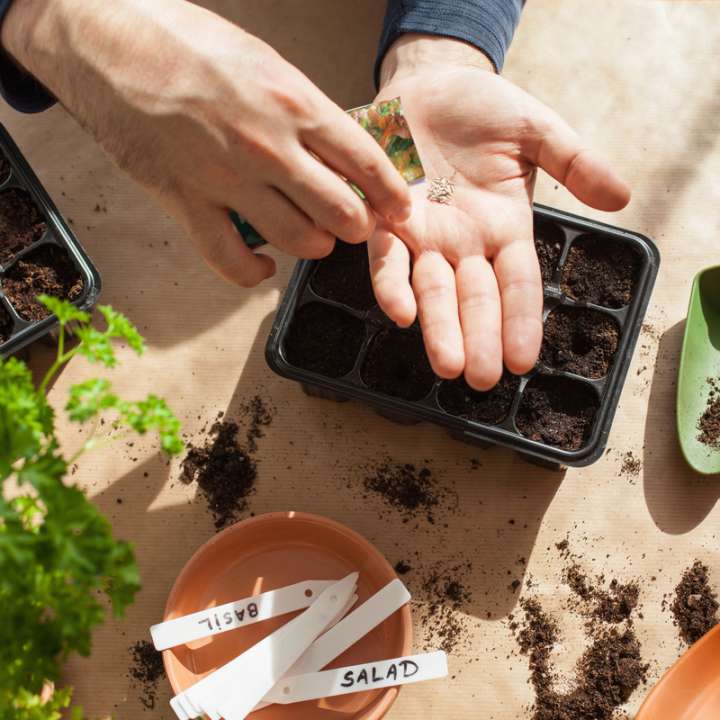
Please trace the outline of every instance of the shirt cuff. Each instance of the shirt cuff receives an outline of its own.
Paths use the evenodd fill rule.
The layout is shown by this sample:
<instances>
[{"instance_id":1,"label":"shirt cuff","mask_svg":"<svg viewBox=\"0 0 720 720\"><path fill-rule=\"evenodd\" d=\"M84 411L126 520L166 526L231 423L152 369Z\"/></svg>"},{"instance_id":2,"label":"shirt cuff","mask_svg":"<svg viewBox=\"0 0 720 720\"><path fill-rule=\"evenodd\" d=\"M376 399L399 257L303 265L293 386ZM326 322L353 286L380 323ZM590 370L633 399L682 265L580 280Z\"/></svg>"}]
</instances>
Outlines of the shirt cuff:
<instances>
[{"instance_id":1,"label":"shirt cuff","mask_svg":"<svg viewBox=\"0 0 720 720\"><path fill-rule=\"evenodd\" d=\"M430 34L455 38L470 43L486 54L498 72L502 69L506 53L519 20L524 0L389 0L375 66L375 82L378 87L380 67L386 52L397 38L406 33Z\"/></svg>"},{"instance_id":2,"label":"shirt cuff","mask_svg":"<svg viewBox=\"0 0 720 720\"><path fill-rule=\"evenodd\" d=\"M52 106L57 101L44 86L15 62L4 50L0 49L0 95L16 110L26 113L42 112ZM0 27L10 7L12 0L0 0Z\"/></svg>"}]
</instances>

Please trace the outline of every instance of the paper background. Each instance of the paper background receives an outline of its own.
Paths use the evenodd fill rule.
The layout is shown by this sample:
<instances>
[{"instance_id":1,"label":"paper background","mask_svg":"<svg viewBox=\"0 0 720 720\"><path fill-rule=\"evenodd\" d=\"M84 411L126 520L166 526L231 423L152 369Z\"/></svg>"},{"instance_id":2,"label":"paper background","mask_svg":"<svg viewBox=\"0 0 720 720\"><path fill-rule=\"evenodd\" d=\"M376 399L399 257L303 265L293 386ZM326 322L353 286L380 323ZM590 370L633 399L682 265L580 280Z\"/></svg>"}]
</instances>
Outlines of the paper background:
<instances>
[{"instance_id":1,"label":"paper background","mask_svg":"<svg viewBox=\"0 0 720 720\"><path fill-rule=\"evenodd\" d=\"M60 107L39 116L22 116L3 106L0 115L104 275L103 299L134 318L148 339L149 350L142 362L128 355L112 377L119 390L133 397L152 391L169 398L191 436L221 409L229 412L258 391L278 408L273 425L259 444L260 477L251 510L302 509L330 516L369 537L394 562L418 548L427 562L471 556L473 599L465 609L474 631L471 653L449 659L454 678L405 688L389 716L395 720L436 717L511 720L527 716L530 697L526 659L518 656L505 618L516 606L517 594L508 590L509 579L532 576L546 609L557 610L565 636L558 667L569 669L584 645L581 618L561 610L568 591L559 584L562 565L553 544L567 536L587 571L641 580L643 616L635 622L653 681L679 655L680 647L669 615L660 611L663 594L671 592L683 569L697 557L709 563L720 589L718 481L692 475L680 456L674 428L674 398L678 353L691 280L698 269L717 262L720 219L720 25L715 2L583 2L579 0L533 0L526 8L504 74L557 110L630 181L635 193L630 207L613 217L586 209L545 176L538 182L537 201L631 228L657 240L664 258L647 318L657 333L642 333L603 461L559 475L530 466L506 450L481 451L459 444L433 426L397 427L356 403L338 405L305 396L297 385L273 376L264 364L263 349L273 313L294 261L279 256L279 275L252 293L224 285L197 259L179 228L106 158ZM172 580L192 552L215 532L203 500L179 482L177 462L168 466L148 442L87 456L73 479L88 489L120 534L136 543L145 587L124 623L108 623L96 633L92 659L72 659L65 674L91 718L111 713L120 718L171 717L164 684L156 711L144 711L127 677L128 647L159 620ZM371 70L383 9L381 2L218 0L206 3L271 43L343 107L355 107L372 99ZM410 532L408 525L380 518L376 500L359 501L345 486L362 475L356 466L387 455L399 462L429 462L436 475L460 494L460 511L443 525ZM79 359L68 367L52 390L52 399L61 404L71 383L87 377L88 367ZM642 473L633 483L620 475L620 454L628 449L643 459ZM68 451L81 440L76 427L60 428ZM46 363L47 349L32 350L33 364ZM523 555L529 562L524 577L516 561ZM637 691L628 708L637 709L643 693ZM479 470L469 470L474 456L483 463ZM93 212L98 202L108 213Z\"/></svg>"}]
</instances>

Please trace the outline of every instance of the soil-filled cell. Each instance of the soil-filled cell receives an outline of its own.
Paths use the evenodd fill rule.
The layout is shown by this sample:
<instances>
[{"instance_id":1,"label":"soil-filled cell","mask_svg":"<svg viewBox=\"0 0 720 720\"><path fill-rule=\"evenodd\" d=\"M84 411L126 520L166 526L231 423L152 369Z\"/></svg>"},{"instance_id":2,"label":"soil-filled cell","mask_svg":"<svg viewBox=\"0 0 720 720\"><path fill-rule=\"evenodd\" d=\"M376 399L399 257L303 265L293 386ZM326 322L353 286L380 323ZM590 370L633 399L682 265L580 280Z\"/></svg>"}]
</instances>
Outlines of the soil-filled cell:
<instances>
[{"instance_id":1,"label":"soil-filled cell","mask_svg":"<svg viewBox=\"0 0 720 720\"><path fill-rule=\"evenodd\" d=\"M361 369L362 379L369 387L382 393L412 401L417 401L428 395L434 383L435 377L426 355L422 337L418 332L394 330L381 330L372 341Z\"/></svg>"},{"instance_id":2,"label":"soil-filled cell","mask_svg":"<svg viewBox=\"0 0 720 720\"><path fill-rule=\"evenodd\" d=\"M84 287L81 274L65 251L55 245L45 245L33 251L18 261L8 270L2 283L5 294L20 316L29 321L40 321L51 313L35 299L38 294L45 294L64 299L75 300L81 296Z\"/></svg>"},{"instance_id":3,"label":"soil-filled cell","mask_svg":"<svg viewBox=\"0 0 720 720\"><path fill-rule=\"evenodd\" d=\"M6 264L22 250L41 238L47 228L47 224L39 210L27 192L12 188L0 193L0 264Z\"/></svg>"},{"instance_id":4,"label":"soil-filled cell","mask_svg":"<svg viewBox=\"0 0 720 720\"><path fill-rule=\"evenodd\" d=\"M13 321L11 316L5 308L4 306L0 305L0 344L2 344L8 340L12 333L13 327Z\"/></svg>"},{"instance_id":5,"label":"soil-filled cell","mask_svg":"<svg viewBox=\"0 0 720 720\"><path fill-rule=\"evenodd\" d=\"M543 375L538 375L530 381L524 391L516 417L516 423L519 430L523 435L531 439L568 450L577 450L587 443L599 405L597 393L589 386L581 382L566 378Z\"/></svg>"},{"instance_id":6,"label":"soil-filled cell","mask_svg":"<svg viewBox=\"0 0 720 720\"><path fill-rule=\"evenodd\" d=\"M352 245L338 240L332 253L327 257L318 262L310 283L313 290L322 297L342 303L359 310L369 309L376 304L371 282L366 244Z\"/></svg>"},{"instance_id":7,"label":"soil-filled cell","mask_svg":"<svg viewBox=\"0 0 720 720\"><path fill-rule=\"evenodd\" d=\"M641 257L629 243L612 237L600 237L589 235L575 240L570 248L565 264L562 270L561 288L568 296L578 301L587 302L612 308L620 308L630 303L634 296L642 265Z\"/></svg>"},{"instance_id":8,"label":"soil-filled cell","mask_svg":"<svg viewBox=\"0 0 720 720\"><path fill-rule=\"evenodd\" d=\"M493 425L502 422L507 416L511 408L520 381L519 377L505 371L497 385L489 391L481 392L470 387L462 377L451 381L444 381L440 386L438 394L438 402L447 413L469 420Z\"/></svg>"},{"instance_id":9,"label":"soil-filled cell","mask_svg":"<svg viewBox=\"0 0 720 720\"><path fill-rule=\"evenodd\" d=\"M310 303L301 307L296 313L289 328L285 341L285 353L288 362L294 366L333 378L339 378L351 372L365 336L364 324L360 320L338 308L320 303Z\"/></svg>"},{"instance_id":10,"label":"soil-filled cell","mask_svg":"<svg viewBox=\"0 0 720 720\"><path fill-rule=\"evenodd\" d=\"M617 351L619 340L619 326L613 317L592 309L561 306L551 312L546 320L540 358L543 363L549 367L574 373L589 378L596 379L606 376L612 364Z\"/></svg>"},{"instance_id":11,"label":"soil-filled cell","mask_svg":"<svg viewBox=\"0 0 720 720\"><path fill-rule=\"evenodd\" d=\"M534 227L534 237L535 247L540 266L543 284L546 284L552 281L553 277L561 256L564 244L564 235L560 227L551 222L543 220L537 220Z\"/></svg>"}]
</instances>

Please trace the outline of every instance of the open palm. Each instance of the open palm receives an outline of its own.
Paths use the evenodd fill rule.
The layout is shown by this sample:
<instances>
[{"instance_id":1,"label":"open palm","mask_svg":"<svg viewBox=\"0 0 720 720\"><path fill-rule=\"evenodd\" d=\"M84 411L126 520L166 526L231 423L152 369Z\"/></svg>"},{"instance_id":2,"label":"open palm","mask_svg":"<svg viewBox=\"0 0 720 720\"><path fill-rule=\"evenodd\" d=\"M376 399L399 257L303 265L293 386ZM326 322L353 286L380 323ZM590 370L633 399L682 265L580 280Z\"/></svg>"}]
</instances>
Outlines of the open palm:
<instances>
[{"instance_id":1,"label":"open palm","mask_svg":"<svg viewBox=\"0 0 720 720\"><path fill-rule=\"evenodd\" d=\"M542 281L533 242L532 199L536 167L543 168L584 202L600 210L618 210L629 202L629 190L598 155L583 146L577 135L554 112L512 84L484 69L451 67L391 80L381 91L378 101L399 96L425 170L426 181L412 187L414 213L404 224L380 225L368 244L375 293L381 307L400 327L410 325L418 315L432 367L440 377L456 377L464 372L467 383L480 390L489 389L499 380L504 364L512 373L527 373L536 362L542 337ZM455 189L447 205L427 198L430 181L447 177Z\"/></svg>"}]
</instances>

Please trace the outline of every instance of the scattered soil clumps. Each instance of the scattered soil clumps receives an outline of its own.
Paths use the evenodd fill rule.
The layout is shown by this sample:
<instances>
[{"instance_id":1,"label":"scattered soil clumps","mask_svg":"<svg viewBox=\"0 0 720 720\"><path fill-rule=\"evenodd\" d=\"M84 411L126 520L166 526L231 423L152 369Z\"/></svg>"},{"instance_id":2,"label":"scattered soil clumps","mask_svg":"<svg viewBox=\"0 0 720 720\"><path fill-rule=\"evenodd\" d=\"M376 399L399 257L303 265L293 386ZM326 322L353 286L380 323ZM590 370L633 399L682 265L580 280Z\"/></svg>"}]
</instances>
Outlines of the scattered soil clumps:
<instances>
[{"instance_id":1,"label":"scattered soil clumps","mask_svg":"<svg viewBox=\"0 0 720 720\"><path fill-rule=\"evenodd\" d=\"M84 287L81 275L65 251L54 245L47 245L38 248L19 260L9 269L3 282L3 288L7 297L22 318L32 321L39 321L49 316L50 312L36 300L36 296L43 293L54 297L76 301L81 296Z\"/></svg>"},{"instance_id":2,"label":"scattered soil clumps","mask_svg":"<svg viewBox=\"0 0 720 720\"><path fill-rule=\"evenodd\" d=\"M412 401L417 401L427 396L434 384L435 376L428 361L421 334L412 331L382 330L374 338L361 368L362 379L370 388L386 394Z\"/></svg>"},{"instance_id":3,"label":"scattered soil clumps","mask_svg":"<svg viewBox=\"0 0 720 720\"><path fill-rule=\"evenodd\" d=\"M622 456L622 465L620 471L621 474L632 478L637 478L641 472L642 466L641 460L634 455L632 451L626 451Z\"/></svg>"},{"instance_id":4,"label":"scattered soil clumps","mask_svg":"<svg viewBox=\"0 0 720 720\"><path fill-rule=\"evenodd\" d=\"M609 237L600 237L588 235L575 240L570 248L562 271L561 286L564 293L576 300L614 308L620 308L630 303L633 298L641 269L641 258L628 243Z\"/></svg>"},{"instance_id":5,"label":"scattered soil clumps","mask_svg":"<svg viewBox=\"0 0 720 720\"><path fill-rule=\"evenodd\" d=\"M440 649L451 655L469 649L472 641L472 629L469 621L461 611L463 606L472 601L472 595L466 584L466 576L472 569L472 564L468 562L449 566L439 564L428 570L424 576L419 592L414 594L423 598L424 602L415 604L424 636L423 650Z\"/></svg>"},{"instance_id":6,"label":"scattered soil clumps","mask_svg":"<svg viewBox=\"0 0 720 720\"><path fill-rule=\"evenodd\" d=\"M257 475L256 463L237 442L238 426L235 422L224 421L214 423L210 431L210 437L204 446L190 446L188 453L182 464L181 480L187 484L195 481L208 502L208 506L214 517L215 526L218 530L235 521L248 508L248 498L255 490L254 486Z\"/></svg>"},{"instance_id":7,"label":"scattered soil clumps","mask_svg":"<svg viewBox=\"0 0 720 720\"><path fill-rule=\"evenodd\" d=\"M605 377L612 364L618 347L620 330L617 323L612 317L596 310L566 306L559 306L549 314L544 327L544 335L540 355L541 361L549 367L577 374L584 377L595 379Z\"/></svg>"},{"instance_id":8,"label":"scattered soil clumps","mask_svg":"<svg viewBox=\"0 0 720 720\"><path fill-rule=\"evenodd\" d=\"M140 640L130 647L132 663L128 671L129 676L139 688L140 692L138 699L149 710L155 709L157 698L157 683L165 674L161 653L154 648L153 644L145 640Z\"/></svg>"},{"instance_id":9,"label":"scattered soil clumps","mask_svg":"<svg viewBox=\"0 0 720 720\"><path fill-rule=\"evenodd\" d=\"M576 450L583 446L590 436L594 419L599 406L598 396L592 388L582 383L565 378L543 375L539 375L532 379L524 391L517 414L516 423L520 432L531 439L570 450Z\"/></svg>"},{"instance_id":10,"label":"scattered soil clumps","mask_svg":"<svg viewBox=\"0 0 720 720\"><path fill-rule=\"evenodd\" d=\"M450 381L443 381L438 392L438 401L442 408L450 414L470 420L493 425L502 422L507 416L510 410L521 379L505 370L497 385L489 391L481 392L470 387L463 377Z\"/></svg>"},{"instance_id":11,"label":"scattered soil clumps","mask_svg":"<svg viewBox=\"0 0 720 720\"><path fill-rule=\"evenodd\" d=\"M600 576L593 581L587 576L577 564L573 564L565 570L564 580L578 597L592 606L589 612L590 617L608 623L618 624L624 621L632 622L631 617L638 604L639 594L639 587L637 582L621 583L614 579L610 581L608 590L604 589L605 580L604 576Z\"/></svg>"},{"instance_id":12,"label":"scattered soil clumps","mask_svg":"<svg viewBox=\"0 0 720 720\"><path fill-rule=\"evenodd\" d=\"M294 316L285 341L285 353L289 364L333 378L342 377L352 370L365 336L365 330L362 321L338 308L316 302L307 304L301 307Z\"/></svg>"},{"instance_id":13,"label":"scattered soil clumps","mask_svg":"<svg viewBox=\"0 0 720 720\"><path fill-rule=\"evenodd\" d=\"M716 593L712 589L709 583L708 567L697 559L692 566L686 569L680 581L675 589L675 596L671 606L674 622L678 628L682 640L691 646L718 623L718 610L719 606Z\"/></svg>"},{"instance_id":14,"label":"scattered soil clumps","mask_svg":"<svg viewBox=\"0 0 720 720\"><path fill-rule=\"evenodd\" d=\"M427 467L417 468L412 464L393 464L388 462L372 468L368 468L363 484L365 490L379 495L385 504L400 513L404 523L424 516L430 523L435 523L435 514L441 505L445 504L451 492L440 484Z\"/></svg>"},{"instance_id":15,"label":"scattered soil clumps","mask_svg":"<svg viewBox=\"0 0 720 720\"><path fill-rule=\"evenodd\" d=\"M26 191L12 188L0 193L0 264L6 264L22 250L41 238L47 228L47 224L31 197ZM3 179L8 175L9 167L0 170ZM2 159L7 166L7 160Z\"/></svg>"},{"instance_id":16,"label":"scattered soil clumps","mask_svg":"<svg viewBox=\"0 0 720 720\"><path fill-rule=\"evenodd\" d=\"M327 257L318 262L310 283L311 288L321 297L345 304L357 310L367 310L376 304L371 281L366 243L355 245L337 240L333 252Z\"/></svg>"},{"instance_id":17,"label":"scattered soil clumps","mask_svg":"<svg viewBox=\"0 0 720 720\"><path fill-rule=\"evenodd\" d=\"M534 230L534 243L540 266L543 284L551 283L561 256L564 244L564 236L560 228L548 222L541 221L536 223Z\"/></svg>"},{"instance_id":18,"label":"scattered soil clumps","mask_svg":"<svg viewBox=\"0 0 720 720\"><path fill-rule=\"evenodd\" d=\"M720 449L720 380L708 376L707 381L710 388L706 409L698 420L697 427L700 432L697 438L700 442L714 449Z\"/></svg>"}]
</instances>

